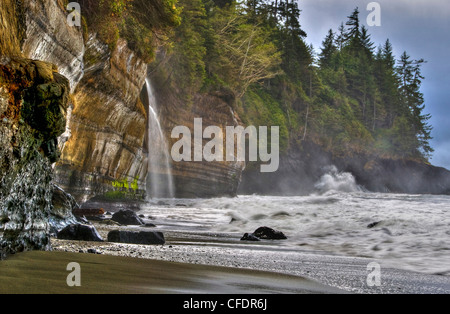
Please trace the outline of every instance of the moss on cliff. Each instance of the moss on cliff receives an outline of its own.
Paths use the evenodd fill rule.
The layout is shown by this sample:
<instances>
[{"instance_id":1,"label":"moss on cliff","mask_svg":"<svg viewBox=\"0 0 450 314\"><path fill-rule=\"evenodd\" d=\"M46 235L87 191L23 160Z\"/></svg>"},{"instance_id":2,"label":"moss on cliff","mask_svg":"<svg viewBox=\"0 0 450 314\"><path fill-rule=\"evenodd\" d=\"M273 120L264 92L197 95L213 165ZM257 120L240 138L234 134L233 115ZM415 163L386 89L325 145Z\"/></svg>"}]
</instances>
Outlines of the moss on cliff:
<instances>
[{"instance_id":1,"label":"moss on cliff","mask_svg":"<svg viewBox=\"0 0 450 314\"><path fill-rule=\"evenodd\" d=\"M0 64L0 95L2 107L0 113L0 234L1 238L0 242L2 251L11 252L35 249L47 249L49 245L49 227L48 223L52 208L52 198L53 190L51 183L53 171L51 165L58 158L57 137L64 131L65 121L65 112L68 100L69 83L67 79L55 72L55 68L50 64L27 59L2 57Z\"/></svg>"}]
</instances>

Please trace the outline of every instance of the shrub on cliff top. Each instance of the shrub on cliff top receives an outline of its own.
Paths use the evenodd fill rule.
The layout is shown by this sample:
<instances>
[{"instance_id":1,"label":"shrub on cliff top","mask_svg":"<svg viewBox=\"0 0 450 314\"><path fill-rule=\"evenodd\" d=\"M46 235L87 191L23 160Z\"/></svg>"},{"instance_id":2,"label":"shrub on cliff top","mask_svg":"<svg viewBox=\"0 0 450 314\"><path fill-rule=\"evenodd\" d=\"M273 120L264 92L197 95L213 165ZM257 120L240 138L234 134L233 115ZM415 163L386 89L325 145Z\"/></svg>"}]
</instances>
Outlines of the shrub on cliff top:
<instances>
[{"instance_id":1,"label":"shrub on cliff top","mask_svg":"<svg viewBox=\"0 0 450 314\"><path fill-rule=\"evenodd\" d=\"M78 0L82 9L82 14L86 19L90 31L96 32L99 39L108 45L111 50L115 49L118 39L121 37L127 40L129 48L135 52L142 59L146 62L152 61L154 56L154 49L156 44L166 40L165 33L180 23L180 9L176 7L177 0Z\"/></svg>"}]
</instances>

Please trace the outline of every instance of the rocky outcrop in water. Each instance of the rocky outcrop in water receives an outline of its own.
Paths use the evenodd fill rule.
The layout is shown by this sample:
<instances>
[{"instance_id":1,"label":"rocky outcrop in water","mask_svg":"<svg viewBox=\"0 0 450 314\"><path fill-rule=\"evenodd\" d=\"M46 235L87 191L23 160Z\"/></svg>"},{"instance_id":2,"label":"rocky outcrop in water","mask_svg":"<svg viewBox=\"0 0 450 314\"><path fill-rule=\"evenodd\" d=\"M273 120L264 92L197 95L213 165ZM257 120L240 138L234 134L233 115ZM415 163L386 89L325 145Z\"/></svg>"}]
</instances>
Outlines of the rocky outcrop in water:
<instances>
[{"instance_id":1,"label":"rocky outcrop in water","mask_svg":"<svg viewBox=\"0 0 450 314\"><path fill-rule=\"evenodd\" d=\"M280 157L280 168L277 172L263 174L253 167L248 167L244 173L239 192L243 194L298 195L308 194L316 191L315 185L328 170L330 165L334 165L341 172L347 172L354 176L357 184L366 190L374 192L381 192L417 194L450 194L450 173L447 169L436 167L422 161L396 159L392 159L355 153L350 156L337 156L327 151L320 146L311 142L305 142L301 145L293 145L289 151Z\"/></svg>"},{"instance_id":2,"label":"rocky outcrop in water","mask_svg":"<svg viewBox=\"0 0 450 314\"><path fill-rule=\"evenodd\" d=\"M260 227L251 234L245 233L243 237L242 236L241 241L254 241L252 242L263 240L286 240L287 238L283 232L267 227Z\"/></svg>"}]
</instances>

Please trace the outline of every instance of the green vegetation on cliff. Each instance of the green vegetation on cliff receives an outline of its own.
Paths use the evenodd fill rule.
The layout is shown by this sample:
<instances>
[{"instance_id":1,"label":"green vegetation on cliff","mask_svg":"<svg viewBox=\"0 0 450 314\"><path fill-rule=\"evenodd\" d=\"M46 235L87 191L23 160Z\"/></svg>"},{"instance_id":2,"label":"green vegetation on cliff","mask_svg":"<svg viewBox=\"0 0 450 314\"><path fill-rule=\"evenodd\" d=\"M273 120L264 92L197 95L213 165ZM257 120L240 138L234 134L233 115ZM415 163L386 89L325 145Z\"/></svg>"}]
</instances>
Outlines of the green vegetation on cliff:
<instances>
[{"instance_id":1,"label":"green vegetation on cliff","mask_svg":"<svg viewBox=\"0 0 450 314\"><path fill-rule=\"evenodd\" d=\"M392 158L404 158L426 161L433 151L429 144L431 128L427 122L430 117L424 114L424 97L420 90L423 77L420 70L425 60L412 60L406 52L396 61L389 39L376 49L367 28L360 21L358 8L354 10L336 31L329 30L318 55L306 42L306 34L302 29L300 11L297 2L285 0L270 1L266 0L237 1L231 0L79 0L88 29L97 33L100 39L113 49L119 37L125 38L130 48L147 63L155 59L155 47L163 44L165 51L157 64L164 68L166 78L176 92L189 104L194 94L220 90L236 96L233 105L244 123L256 125L280 125L281 145L286 150L305 141L311 141L338 155L345 156L355 152Z\"/></svg>"},{"instance_id":2,"label":"green vegetation on cliff","mask_svg":"<svg viewBox=\"0 0 450 314\"><path fill-rule=\"evenodd\" d=\"M178 0L78 0L82 9L85 32L95 32L101 40L109 46L112 51L115 47L119 38L123 38L127 40L129 48L136 52L138 56L149 64L154 58L155 54L154 50L159 45L167 43L167 33L170 33L171 28L180 24L180 18L179 16L181 9L176 6ZM64 0L66 4L70 1Z\"/></svg>"},{"instance_id":3,"label":"green vegetation on cliff","mask_svg":"<svg viewBox=\"0 0 450 314\"><path fill-rule=\"evenodd\" d=\"M420 90L422 77L421 70L424 60L412 60L405 52L397 61L389 39L376 50L367 28L360 23L358 8L353 12L337 31L330 30L323 42L319 56L306 42L306 35L301 26L300 11L297 2L285 0L270 1L264 0L239 1L227 0L179 0L178 5L182 8L180 25L171 37L173 45L172 53L162 62L175 90L184 95L188 104L193 93L220 90L230 90L236 97L235 107L244 123L258 125L279 125L281 129L281 143L285 150L304 141L312 141L337 155L344 156L355 153L360 153L392 158L402 158L426 161L433 151L429 144L431 128L427 122L430 117L424 114L424 99Z\"/></svg>"}]
</instances>

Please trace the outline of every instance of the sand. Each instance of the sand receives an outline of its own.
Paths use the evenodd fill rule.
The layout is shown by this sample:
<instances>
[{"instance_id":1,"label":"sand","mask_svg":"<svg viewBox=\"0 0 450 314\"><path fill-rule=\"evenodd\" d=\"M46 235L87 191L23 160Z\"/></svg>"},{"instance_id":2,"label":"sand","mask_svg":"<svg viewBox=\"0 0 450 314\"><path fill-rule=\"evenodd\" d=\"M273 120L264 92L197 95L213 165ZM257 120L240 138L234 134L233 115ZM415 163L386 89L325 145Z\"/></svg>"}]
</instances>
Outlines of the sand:
<instances>
[{"instance_id":1,"label":"sand","mask_svg":"<svg viewBox=\"0 0 450 314\"><path fill-rule=\"evenodd\" d=\"M27 252L14 255L5 260L0 262L0 294L186 294L206 294L255 294L278 293L289 294L312 293L339 293L340 291L301 277L269 272L179 263L106 255L59 252ZM80 266L81 287L68 287L67 278L71 272L66 270L67 265L72 262L77 262Z\"/></svg>"},{"instance_id":2,"label":"sand","mask_svg":"<svg viewBox=\"0 0 450 314\"><path fill-rule=\"evenodd\" d=\"M64 294L68 293L99 294L107 293L120 294L136 293L147 294L182 294L186 293L201 294L256 294L273 293L277 294L322 293L403 294L450 294L450 276L419 273L393 268L383 262L361 257L351 257L331 255L323 252L306 251L301 248L284 245L275 241L248 242L240 241L240 234L211 233L204 231L175 231L172 226L159 226L154 230L163 231L166 237L166 244L153 246L96 242L69 241L52 239L53 252L31 252L14 255L4 261L0 261L0 293L53 293ZM65 269L70 262L78 262L81 268L81 287L68 287L65 281L70 272ZM374 262L380 263L382 285L373 287L367 284L368 273L367 265ZM112 230L142 230L142 228L93 223L103 238ZM89 254L93 250L100 254Z\"/></svg>"}]
</instances>

